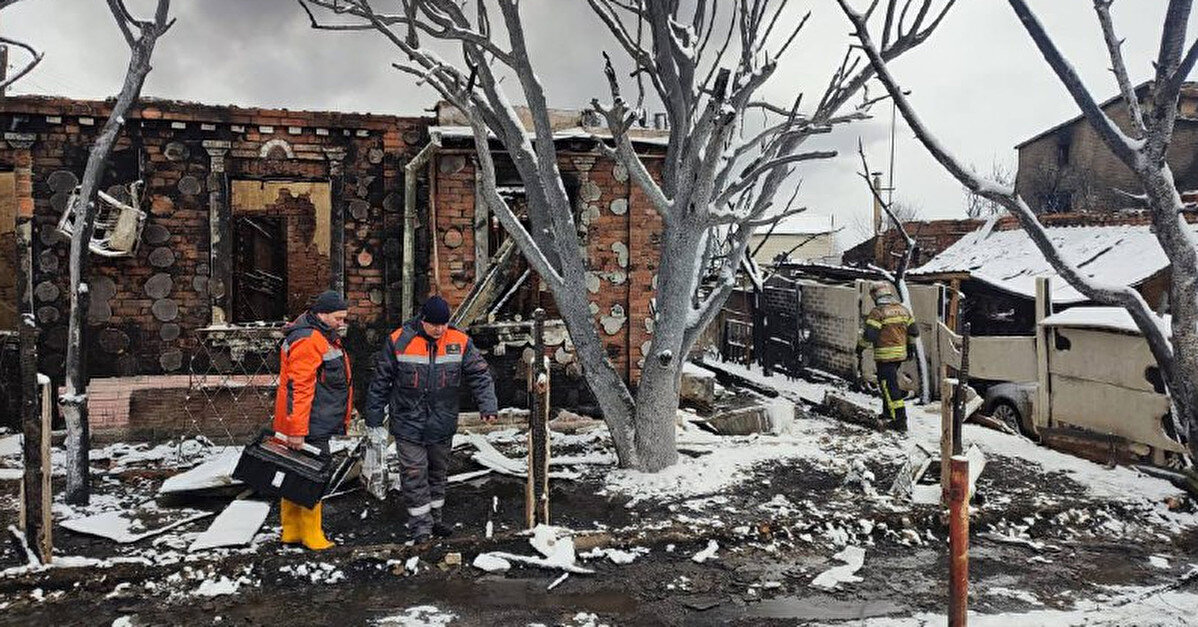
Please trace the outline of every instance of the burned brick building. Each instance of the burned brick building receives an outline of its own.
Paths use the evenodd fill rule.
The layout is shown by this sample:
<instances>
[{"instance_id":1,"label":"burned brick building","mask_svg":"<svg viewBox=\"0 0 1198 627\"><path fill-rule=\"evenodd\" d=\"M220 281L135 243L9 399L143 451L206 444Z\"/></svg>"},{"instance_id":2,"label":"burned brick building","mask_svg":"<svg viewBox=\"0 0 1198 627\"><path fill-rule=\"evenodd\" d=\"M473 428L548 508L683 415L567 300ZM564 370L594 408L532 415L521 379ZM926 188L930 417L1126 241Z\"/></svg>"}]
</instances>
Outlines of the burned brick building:
<instances>
[{"instance_id":1,"label":"burned brick building","mask_svg":"<svg viewBox=\"0 0 1198 627\"><path fill-rule=\"evenodd\" d=\"M503 323L527 320L532 307L553 305L477 197L473 138L442 109L436 116L410 117L217 106L145 99L131 110L99 188L107 194L91 259L85 353L95 401L104 385L125 391L130 377L142 377L116 414L132 415L140 400L167 414L193 396L197 375L218 372L240 376L236 384L269 388L257 374L269 372L282 323L304 311L311 295L328 287L341 291L350 303L350 344L360 384L369 374L370 358L385 332L399 324L427 295L438 289L455 307L470 299L474 322L494 322L499 331L478 330L499 368L510 366ZM59 230L93 142L109 113L110 103L22 95L0 100L0 122L5 130L0 161L0 329L14 330L20 311L33 310L39 329L39 369L57 381L62 376L67 324L67 239ZM621 167L601 156L596 145L603 135L582 126L580 115L557 111L559 160L590 262L588 289L612 359L632 382L652 327L650 309L661 221ZM499 146L493 145L504 194L518 209L523 192ZM18 264L16 228L31 223L29 273ZM569 372L572 362L568 338L559 332L555 362ZM23 307L18 296L18 280L31 287ZM660 145L644 139L637 144L650 156ZM496 284L483 291L476 284L482 276Z\"/></svg>"},{"instance_id":2,"label":"burned brick building","mask_svg":"<svg viewBox=\"0 0 1198 627\"><path fill-rule=\"evenodd\" d=\"M1085 119L1081 115L1043 131L1017 145L1018 159L1015 187L1036 213L1099 213L1117 211L1134 206L1127 194L1141 194L1140 184L1134 173L1115 156ZM1179 191L1198 190L1198 100L1198 83L1185 83L1180 93L1176 126L1166 156ZM1116 95L1100 105L1105 114L1126 132L1130 129L1130 119L1121 96ZM1134 92L1146 108L1151 82L1137 85Z\"/></svg>"}]
</instances>

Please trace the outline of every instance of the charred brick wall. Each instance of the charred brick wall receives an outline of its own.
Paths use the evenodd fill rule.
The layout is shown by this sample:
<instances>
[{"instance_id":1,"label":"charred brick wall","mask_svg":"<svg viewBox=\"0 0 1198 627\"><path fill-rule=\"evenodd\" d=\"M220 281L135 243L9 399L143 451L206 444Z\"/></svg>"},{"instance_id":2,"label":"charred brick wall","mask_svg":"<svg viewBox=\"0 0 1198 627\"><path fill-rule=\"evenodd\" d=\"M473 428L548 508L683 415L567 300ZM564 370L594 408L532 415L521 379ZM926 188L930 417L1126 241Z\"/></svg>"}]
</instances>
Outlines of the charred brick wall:
<instances>
[{"instance_id":1,"label":"charred brick wall","mask_svg":"<svg viewBox=\"0 0 1198 627\"><path fill-rule=\"evenodd\" d=\"M328 285L311 277L337 276L351 305L351 319L362 327L386 327L389 301L399 301L400 275L392 260L401 257L403 165L426 142L428 119L213 106L149 100L129 112L100 189L127 200L129 182L145 181L143 208L147 214L138 249L132 257L108 258L93 255L88 280L90 299L86 350L91 376L104 376L185 372L197 342L196 330L228 319L225 302L232 287L219 262L221 241L214 238L213 214L231 215L229 185L234 180L319 182L331 187L331 258L289 250L297 291L319 291ZM43 335L39 353L43 372L60 377L66 342L67 290L67 243L54 230L110 109L109 103L38 97L12 97L0 102L0 123L33 138L27 165L31 173L25 197L19 175L16 194L33 205L35 235L33 244L35 307ZM10 145L0 149L0 170L21 170L23 153Z\"/></svg>"},{"instance_id":2,"label":"charred brick wall","mask_svg":"<svg viewBox=\"0 0 1198 627\"><path fill-rule=\"evenodd\" d=\"M560 149L558 165L573 203L580 245L585 249L587 269L586 287L597 330L616 369L631 383L639 379L642 360L652 333L652 303L654 296L662 226L662 220L641 190L630 180L623 166L592 151L574 149ZM436 265L429 264L429 285L438 281L433 266L439 271L439 291L454 308L466 298L475 280L475 225L476 215L475 166L465 151L440 154L434 161L435 185L430 194L434 197L436 234L434 240ZM522 303L540 303L552 316L555 310L548 292L539 293L535 278L512 300ZM552 349L553 357L562 366L571 363L572 355ZM646 155L651 172L657 175L661 160ZM527 319L531 310L520 312Z\"/></svg>"}]
</instances>

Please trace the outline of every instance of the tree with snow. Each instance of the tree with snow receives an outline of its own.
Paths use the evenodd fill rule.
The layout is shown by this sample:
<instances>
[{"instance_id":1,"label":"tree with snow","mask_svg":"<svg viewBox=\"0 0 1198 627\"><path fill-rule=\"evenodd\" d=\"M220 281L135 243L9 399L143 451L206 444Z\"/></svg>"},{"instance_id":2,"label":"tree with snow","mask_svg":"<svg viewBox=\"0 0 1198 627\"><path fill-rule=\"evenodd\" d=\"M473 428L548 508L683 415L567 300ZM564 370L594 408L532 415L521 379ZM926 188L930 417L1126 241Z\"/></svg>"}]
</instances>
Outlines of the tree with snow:
<instances>
[{"instance_id":1,"label":"tree with snow","mask_svg":"<svg viewBox=\"0 0 1198 627\"><path fill-rule=\"evenodd\" d=\"M545 90L530 57L518 0L395 0L384 13L368 0L300 0L315 28L343 31L373 30L383 36L407 58L395 67L416 77L464 113L474 131L481 195L551 291L577 351L577 356L610 429L620 465L655 472L676 462L675 422L682 363L706 326L714 319L733 288L753 232L803 209L777 206L776 194L800 163L834 157L835 152L802 150L810 136L867 117L871 98L849 105L874 75L857 50L848 49L829 84L813 107L804 108L801 94L787 102L770 102L761 94L808 20L782 1L587 0L592 12L617 41L624 59L605 68L611 99L593 101L612 135L598 149L623 165L663 219L652 342L635 392L627 386L606 355L585 288L586 262L579 250L574 214L558 167ZM892 60L923 42L940 23L951 1L934 11L935 0L886 1L891 16L908 6L911 18L893 22L882 54ZM665 109L670 136L660 173L651 171L634 150L630 132L644 102L646 84ZM525 228L496 188L489 136L504 146L524 183L531 228ZM527 132L512 104L514 96L528 105L533 131ZM634 69L629 78L618 75L613 66L629 61ZM452 61L441 54L450 46L461 53ZM312 10L325 11L333 23L321 22ZM635 85L637 94L632 101L623 95Z\"/></svg>"},{"instance_id":2,"label":"tree with snow","mask_svg":"<svg viewBox=\"0 0 1198 627\"><path fill-rule=\"evenodd\" d=\"M966 167L943 146L920 119L889 67L885 52L885 34L879 46L871 32L872 7L863 13L853 8L851 0L838 0L874 70L915 134L932 156L972 193L998 204L1015 217L1059 275L1094 303L1125 307L1141 331L1162 371L1174 409L1178 432L1187 434L1191 454L1198 453L1198 238L1182 216L1183 205L1166 157L1179 113L1178 102L1183 83L1198 61L1198 42L1186 47L1186 35L1193 2L1189 0L1169 0L1166 10L1158 56L1153 62L1154 76L1144 103L1136 95L1110 13L1112 0L1092 0L1129 123L1122 129L1102 109L1025 0L1007 0L1053 72L1107 147L1134 172L1143 190L1136 198L1150 216L1157 239L1171 263L1172 277L1169 294L1172 317L1170 325L1153 312L1138 292L1130 286L1108 283L1085 276L1056 249L1027 202L1013 187L987 178Z\"/></svg>"},{"instance_id":3,"label":"tree with snow","mask_svg":"<svg viewBox=\"0 0 1198 627\"><path fill-rule=\"evenodd\" d=\"M21 67L11 74L7 74L7 68L4 69L4 77L0 79L0 95L8 87L23 77L35 68L44 59L44 53L39 51L29 44L6 37L0 37L0 44L6 48L14 47L24 50L29 57ZM0 0L0 11L17 3L22 0Z\"/></svg>"},{"instance_id":4,"label":"tree with snow","mask_svg":"<svg viewBox=\"0 0 1198 627\"><path fill-rule=\"evenodd\" d=\"M69 261L70 308L67 342L65 393L59 400L67 430L67 488L65 497L68 503L85 504L89 501L89 435L86 392L87 380L82 352L87 300L87 285L83 281L89 265L89 246L94 232L97 212L96 198L103 170L124 124L127 111L138 99L146 77L151 69L150 60L158 39L173 25L174 20L169 18L170 0L158 0L153 21L139 20L130 13L123 0L107 0L109 8L131 51L124 83L113 105L112 110L89 154L80 185L73 199Z\"/></svg>"}]
</instances>

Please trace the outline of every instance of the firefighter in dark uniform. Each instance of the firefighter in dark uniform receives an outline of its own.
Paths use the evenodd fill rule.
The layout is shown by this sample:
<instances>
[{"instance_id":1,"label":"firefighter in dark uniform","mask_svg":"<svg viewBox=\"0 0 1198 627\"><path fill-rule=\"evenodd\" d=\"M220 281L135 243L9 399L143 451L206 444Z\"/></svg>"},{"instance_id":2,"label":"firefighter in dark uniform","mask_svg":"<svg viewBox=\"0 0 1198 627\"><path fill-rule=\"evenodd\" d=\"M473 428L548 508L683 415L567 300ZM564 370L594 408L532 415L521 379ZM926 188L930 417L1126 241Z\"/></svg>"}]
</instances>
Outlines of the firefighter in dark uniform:
<instances>
[{"instance_id":1,"label":"firefighter in dark uniform","mask_svg":"<svg viewBox=\"0 0 1198 627\"><path fill-rule=\"evenodd\" d=\"M918 327L910 311L900 303L890 283L878 282L871 287L870 293L876 304L865 319L862 339L858 347L858 354L872 347L882 401L884 419L889 427L903 432L908 430L904 399L904 393L899 386L898 373L901 366L914 352L914 342L919 333Z\"/></svg>"},{"instance_id":2,"label":"firefighter in dark uniform","mask_svg":"<svg viewBox=\"0 0 1198 627\"><path fill-rule=\"evenodd\" d=\"M350 361L343 348L339 332L345 326L348 306L339 293L330 290L319 295L307 312L285 327L286 337L280 352L280 372L275 404L274 430L286 436L288 446L297 449L308 443L327 452L331 435L344 434L351 416L353 395ZM322 529L322 502L309 509L283 498L279 507L282 525L281 542L290 544L299 543L312 550L322 550L334 546L325 536Z\"/></svg>"},{"instance_id":3,"label":"firefighter in dark uniform","mask_svg":"<svg viewBox=\"0 0 1198 627\"><path fill-rule=\"evenodd\" d=\"M472 392L484 421L493 423L497 414L497 401L493 382L487 363L466 334L448 325L451 314L447 301L434 295L424 303L419 317L407 322L388 337L380 354L368 396L366 422L372 440L386 442L386 432L382 427L385 415L389 416L389 431L394 436L401 467L401 486L408 513L407 527L411 539L418 544L428 541L434 535L450 536L450 527L442 522L442 510L445 503L447 468L452 438L457 429L461 385L467 385Z\"/></svg>"}]
</instances>

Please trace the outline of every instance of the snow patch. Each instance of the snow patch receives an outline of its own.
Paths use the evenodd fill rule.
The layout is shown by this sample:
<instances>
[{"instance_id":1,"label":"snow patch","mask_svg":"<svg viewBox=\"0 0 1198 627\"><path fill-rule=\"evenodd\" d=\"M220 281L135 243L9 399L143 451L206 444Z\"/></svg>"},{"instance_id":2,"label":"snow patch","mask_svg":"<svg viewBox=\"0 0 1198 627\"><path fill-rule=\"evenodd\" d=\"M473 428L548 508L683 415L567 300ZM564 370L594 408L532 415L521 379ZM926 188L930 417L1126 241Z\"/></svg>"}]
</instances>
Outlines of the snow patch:
<instances>
[{"instance_id":1,"label":"snow patch","mask_svg":"<svg viewBox=\"0 0 1198 627\"><path fill-rule=\"evenodd\" d=\"M697 563L703 563L709 560L714 559L719 548L717 540L711 539L705 548L693 555L692 554L691 560Z\"/></svg>"},{"instance_id":2,"label":"snow patch","mask_svg":"<svg viewBox=\"0 0 1198 627\"><path fill-rule=\"evenodd\" d=\"M832 557L846 564L828 569L816 577L810 584L813 587L829 590L837 589L843 583L856 583L864 580L855 574L864 565L865 549L857 546L849 546Z\"/></svg>"},{"instance_id":3,"label":"snow patch","mask_svg":"<svg viewBox=\"0 0 1198 627\"><path fill-rule=\"evenodd\" d=\"M380 618L375 621L375 625L387 625L403 627L442 627L448 625L457 618L456 614L443 611L434 606L428 605L409 607L396 615Z\"/></svg>"}]
</instances>

